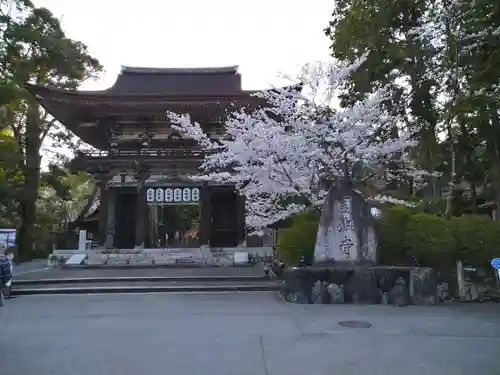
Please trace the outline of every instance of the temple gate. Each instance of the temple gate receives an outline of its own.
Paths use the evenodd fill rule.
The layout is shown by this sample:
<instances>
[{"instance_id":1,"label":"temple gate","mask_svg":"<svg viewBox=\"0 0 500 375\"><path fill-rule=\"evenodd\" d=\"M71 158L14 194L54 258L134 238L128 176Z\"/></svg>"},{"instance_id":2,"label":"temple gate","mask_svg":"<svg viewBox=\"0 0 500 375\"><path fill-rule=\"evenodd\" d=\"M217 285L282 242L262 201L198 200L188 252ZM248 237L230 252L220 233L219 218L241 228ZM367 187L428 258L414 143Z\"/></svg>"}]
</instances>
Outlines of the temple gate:
<instances>
[{"instance_id":1,"label":"temple gate","mask_svg":"<svg viewBox=\"0 0 500 375\"><path fill-rule=\"evenodd\" d=\"M195 141L183 138L171 128L166 112L188 113L193 121L197 121L211 137L216 138L224 133L223 125L229 113L240 107L258 105L259 99L251 95L255 92L241 89L241 77L236 67L181 69L167 69L123 67L114 85L108 89L99 91L70 91L28 84L28 90L51 115L63 124L84 142L92 146L95 151L78 154L73 163L74 167L84 169L92 174L98 186L92 203L80 217L77 226L84 227L92 234L100 247L109 249L207 247L218 248L244 246L246 237L244 198L231 186L196 183L189 177L196 174L205 154Z\"/></svg>"}]
</instances>

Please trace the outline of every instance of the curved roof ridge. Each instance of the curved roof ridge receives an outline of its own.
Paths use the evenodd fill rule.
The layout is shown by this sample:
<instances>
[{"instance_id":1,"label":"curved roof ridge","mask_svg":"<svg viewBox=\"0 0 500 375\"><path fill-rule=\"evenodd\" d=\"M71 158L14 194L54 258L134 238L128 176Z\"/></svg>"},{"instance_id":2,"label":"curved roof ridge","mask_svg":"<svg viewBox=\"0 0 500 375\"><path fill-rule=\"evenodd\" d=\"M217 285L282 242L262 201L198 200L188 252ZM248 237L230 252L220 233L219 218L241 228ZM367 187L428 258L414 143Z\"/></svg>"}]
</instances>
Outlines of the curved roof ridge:
<instances>
[{"instance_id":1,"label":"curved roof ridge","mask_svg":"<svg viewBox=\"0 0 500 375\"><path fill-rule=\"evenodd\" d=\"M214 67L202 67L180 68L159 68L141 67L121 66L121 73L150 74L215 74L226 73L237 74L239 66L235 64L234 66Z\"/></svg>"}]
</instances>

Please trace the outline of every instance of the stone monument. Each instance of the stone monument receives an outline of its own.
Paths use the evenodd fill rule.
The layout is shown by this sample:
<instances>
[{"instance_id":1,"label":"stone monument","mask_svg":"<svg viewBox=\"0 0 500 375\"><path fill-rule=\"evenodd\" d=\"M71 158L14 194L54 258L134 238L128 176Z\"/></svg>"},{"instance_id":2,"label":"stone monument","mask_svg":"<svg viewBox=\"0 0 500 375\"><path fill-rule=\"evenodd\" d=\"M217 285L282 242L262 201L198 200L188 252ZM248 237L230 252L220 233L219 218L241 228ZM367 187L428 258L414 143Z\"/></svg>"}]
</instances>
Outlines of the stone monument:
<instances>
[{"instance_id":1,"label":"stone monument","mask_svg":"<svg viewBox=\"0 0 500 375\"><path fill-rule=\"evenodd\" d=\"M314 254L315 263L341 263L354 265L367 264L375 265L377 259L377 242L373 218L370 207L361 195L348 188L333 188L329 190L320 220Z\"/></svg>"},{"instance_id":2,"label":"stone monument","mask_svg":"<svg viewBox=\"0 0 500 375\"><path fill-rule=\"evenodd\" d=\"M408 266L377 265L377 239L374 220L371 208L362 196L348 187L349 186L331 188L325 202L319 224L315 247L313 265L288 268L283 271L283 295L286 300L297 303L331 304L346 303L364 303L377 304L382 303L400 306L411 304L433 304L433 291L437 292L433 269Z\"/></svg>"}]
</instances>

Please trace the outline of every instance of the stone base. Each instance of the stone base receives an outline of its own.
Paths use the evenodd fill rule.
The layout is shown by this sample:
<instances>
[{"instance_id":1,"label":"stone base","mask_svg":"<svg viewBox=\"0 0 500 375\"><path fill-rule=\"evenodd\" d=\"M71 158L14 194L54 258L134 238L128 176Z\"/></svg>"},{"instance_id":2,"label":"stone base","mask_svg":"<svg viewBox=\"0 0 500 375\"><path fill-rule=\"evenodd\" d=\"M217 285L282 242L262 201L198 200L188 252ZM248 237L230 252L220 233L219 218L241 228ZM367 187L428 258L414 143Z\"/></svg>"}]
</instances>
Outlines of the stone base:
<instances>
[{"instance_id":1,"label":"stone base","mask_svg":"<svg viewBox=\"0 0 500 375\"><path fill-rule=\"evenodd\" d=\"M346 303L365 304L390 304L398 306L406 306L411 304L420 305L430 305L438 303L437 292L437 277L433 269L429 268L388 266L341 265L321 265L287 268L282 271L283 287L283 296L288 302L311 304L342 304Z\"/></svg>"}]
</instances>

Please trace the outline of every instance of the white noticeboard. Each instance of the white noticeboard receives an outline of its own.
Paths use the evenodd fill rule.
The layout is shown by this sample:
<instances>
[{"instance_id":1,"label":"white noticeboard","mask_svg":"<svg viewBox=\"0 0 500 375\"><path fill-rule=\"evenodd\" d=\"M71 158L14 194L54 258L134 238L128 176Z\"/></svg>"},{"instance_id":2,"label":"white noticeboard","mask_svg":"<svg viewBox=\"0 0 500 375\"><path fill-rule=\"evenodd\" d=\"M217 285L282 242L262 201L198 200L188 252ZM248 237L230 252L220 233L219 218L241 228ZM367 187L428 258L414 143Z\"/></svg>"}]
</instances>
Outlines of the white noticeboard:
<instances>
[{"instance_id":1,"label":"white noticeboard","mask_svg":"<svg viewBox=\"0 0 500 375\"><path fill-rule=\"evenodd\" d=\"M249 259L248 252L235 252L233 255L233 260L234 264L244 264L249 262Z\"/></svg>"},{"instance_id":2,"label":"white noticeboard","mask_svg":"<svg viewBox=\"0 0 500 375\"><path fill-rule=\"evenodd\" d=\"M86 258L86 254L74 254L70 256L70 257L66 262L65 264L68 265L81 265L85 259Z\"/></svg>"},{"instance_id":3,"label":"white noticeboard","mask_svg":"<svg viewBox=\"0 0 500 375\"><path fill-rule=\"evenodd\" d=\"M15 246L16 238L16 229L13 229L9 228L7 229L0 229L0 248L6 248L10 247Z\"/></svg>"}]
</instances>

